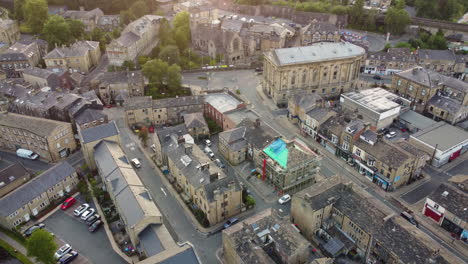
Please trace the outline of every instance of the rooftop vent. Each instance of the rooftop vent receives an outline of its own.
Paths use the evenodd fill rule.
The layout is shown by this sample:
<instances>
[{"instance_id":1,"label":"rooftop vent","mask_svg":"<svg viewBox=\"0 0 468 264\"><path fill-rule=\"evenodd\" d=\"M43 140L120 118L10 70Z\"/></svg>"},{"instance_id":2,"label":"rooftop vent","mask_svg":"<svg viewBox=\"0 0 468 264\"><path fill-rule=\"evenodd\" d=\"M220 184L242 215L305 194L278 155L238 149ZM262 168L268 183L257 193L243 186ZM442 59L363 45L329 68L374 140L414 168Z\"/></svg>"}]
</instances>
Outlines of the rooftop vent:
<instances>
[{"instance_id":1,"label":"rooftop vent","mask_svg":"<svg viewBox=\"0 0 468 264\"><path fill-rule=\"evenodd\" d=\"M443 197L447 197L449 193L448 191L444 191L442 194Z\"/></svg>"},{"instance_id":2,"label":"rooftop vent","mask_svg":"<svg viewBox=\"0 0 468 264\"><path fill-rule=\"evenodd\" d=\"M185 165L183 166L188 166L192 161L192 160L189 156L185 155L181 157L181 162Z\"/></svg>"}]
</instances>

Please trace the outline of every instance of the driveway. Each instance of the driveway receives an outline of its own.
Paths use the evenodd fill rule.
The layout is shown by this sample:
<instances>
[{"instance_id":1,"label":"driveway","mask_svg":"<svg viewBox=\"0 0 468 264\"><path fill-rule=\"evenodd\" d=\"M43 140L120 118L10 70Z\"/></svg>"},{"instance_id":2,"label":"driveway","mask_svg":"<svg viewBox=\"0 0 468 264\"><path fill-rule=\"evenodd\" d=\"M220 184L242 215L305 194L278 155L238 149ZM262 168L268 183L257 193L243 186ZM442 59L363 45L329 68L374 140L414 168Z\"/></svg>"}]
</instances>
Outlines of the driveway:
<instances>
[{"instance_id":1,"label":"driveway","mask_svg":"<svg viewBox=\"0 0 468 264\"><path fill-rule=\"evenodd\" d=\"M94 263L98 264L103 263L122 264L126 263L122 258L113 251L110 242L109 242L103 226L93 233L88 232L88 226L77 217L73 217L73 210L81 204L77 202L81 199L78 195L77 201L73 206L65 211L59 210L43 221L49 231L55 234L55 236L66 243L70 244L80 255L76 263L85 263L78 260L84 258L88 259L90 263ZM94 204L90 203L91 206L95 208Z\"/></svg>"}]
</instances>

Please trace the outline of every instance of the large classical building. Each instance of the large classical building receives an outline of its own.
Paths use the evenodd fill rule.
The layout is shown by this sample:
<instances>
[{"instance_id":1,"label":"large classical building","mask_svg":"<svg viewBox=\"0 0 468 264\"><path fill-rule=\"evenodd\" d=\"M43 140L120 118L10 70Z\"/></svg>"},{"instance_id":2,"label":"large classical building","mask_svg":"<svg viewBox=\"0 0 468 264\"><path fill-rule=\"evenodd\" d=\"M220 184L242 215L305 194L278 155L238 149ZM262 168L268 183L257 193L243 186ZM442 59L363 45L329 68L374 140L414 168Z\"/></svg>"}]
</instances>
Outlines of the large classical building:
<instances>
[{"instance_id":1,"label":"large classical building","mask_svg":"<svg viewBox=\"0 0 468 264\"><path fill-rule=\"evenodd\" d=\"M288 99L295 94L304 92L313 93L317 93L325 97L335 97L344 92L348 92L353 90L356 84L361 66L364 62L366 53L363 48L347 42L323 42L313 44L309 46L278 49L265 53L263 88L266 94L270 96L277 105L282 106L287 105Z\"/></svg>"},{"instance_id":2,"label":"large classical building","mask_svg":"<svg viewBox=\"0 0 468 264\"><path fill-rule=\"evenodd\" d=\"M111 65L121 66L124 61L135 61L138 56L149 54L151 51L158 43L159 24L162 17L154 15L146 15L130 23L123 31L120 37L114 40L107 46L106 51Z\"/></svg>"}]
</instances>

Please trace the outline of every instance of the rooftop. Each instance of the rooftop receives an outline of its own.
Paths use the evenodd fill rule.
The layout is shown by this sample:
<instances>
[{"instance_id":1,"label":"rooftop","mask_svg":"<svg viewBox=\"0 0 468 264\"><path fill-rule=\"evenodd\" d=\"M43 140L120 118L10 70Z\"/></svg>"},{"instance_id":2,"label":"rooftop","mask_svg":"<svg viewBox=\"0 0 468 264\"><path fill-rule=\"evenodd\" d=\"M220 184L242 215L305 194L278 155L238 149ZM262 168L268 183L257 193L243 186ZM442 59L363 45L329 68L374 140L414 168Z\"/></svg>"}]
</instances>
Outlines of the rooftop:
<instances>
[{"instance_id":1,"label":"rooftop","mask_svg":"<svg viewBox=\"0 0 468 264\"><path fill-rule=\"evenodd\" d=\"M205 102L208 103L218 111L221 113L223 113L231 111L237 109L242 102L237 99L234 97L226 93L217 93L213 94L210 94L204 95Z\"/></svg>"},{"instance_id":2,"label":"rooftop","mask_svg":"<svg viewBox=\"0 0 468 264\"><path fill-rule=\"evenodd\" d=\"M27 68L23 70L23 74L35 76L41 78L47 79L50 75L55 74L55 73L51 71L46 69L42 69L37 67L33 67L31 68Z\"/></svg>"},{"instance_id":3,"label":"rooftop","mask_svg":"<svg viewBox=\"0 0 468 264\"><path fill-rule=\"evenodd\" d=\"M206 122L202 112L198 112L194 113L188 113L184 115L184 122L187 129L196 128L208 128L208 126Z\"/></svg>"},{"instance_id":4,"label":"rooftop","mask_svg":"<svg viewBox=\"0 0 468 264\"><path fill-rule=\"evenodd\" d=\"M465 131L459 128L446 123L443 120L433 125L410 136L410 137L422 142L425 144L437 149L443 152L448 150L464 142L468 142L468 132Z\"/></svg>"},{"instance_id":5,"label":"rooftop","mask_svg":"<svg viewBox=\"0 0 468 264\"><path fill-rule=\"evenodd\" d=\"M443 207L451 213L465 222L468 222L468 194L464 193L461 191L447 184L443 183L431 194L427 197Z\"/></svg>"},{"instance_id":6,"label":"rooftop","mask_svg":"<svg viewBox=\"0 0 468 264\"><path fill-rule=\"evenodd\" d=\"M43 173L37 176L0 199L0 215L4 217L8 216L31 201L35 198L47 191L47 190L74 173L74 169L68 162L64 161L43 172Z\"/></svg>"},{"instance_id":7,"label":"rooftop","mask_svg":"<svg viewBox=\"0 0 468 264\"><path fill-rule=\"evenodd\" d=\"M299 93L291 97L290 101L291 101L297 106L302 109L306 112L316 107L319 107L323 101L323 98L319 95L315 94Z\"/></svg>"},{"instance_id":8,"label":"rooftop","mask_svg":"<svg viewBox=\"0 0 468 264\"><path fill-rule=\"evenodd\" d=\"M341 97L355 102L374 112L383 113L390 110L400 107L399 100L400 100L399 96L389 92L387 90L380 88L371 88L373 89L368 89L355 92L351 92L347 93L341 95Z\"/></svg>"},{"instance_id":9,"label":"rooftop","mask_svg":"<svg viewBox=\"0 0 468 264\"><path fill-rule=\"evenodd\" d=\"M80 41L76 42L72 45L68 47L64 47L56 48L50 52L45 56L44 55L44 59L59 59L73 57L83 56L90 50L98 49L99 47L99 42L93 41Z\"/></svg>"},{"instance_id":10,"label":"rooftop","mask_svg":"<svg viewBox=\"0 0 468 264\"><path fill-rule=\"evenodd\" d=\"M320 43L316 43L309 46L277 49L266 53L266 56L270 58L276 64L280 66L297 64L301 64L317 62L331 60L335 60L365 55L365 51L363 48L348 42L341 42L337 43L327 42L322 42Z\"/></svg>"},{"instance_id":11,"label":"rooftop","mask_svg":"<svg viewBox=\"0 0 468 264\"><path fill-rule=\"evenodd\" d=\"M0 115L0 125L8 127L20 129L25 130L40 136L47 137L51 136L51 133L57 128L64 125L68 127L69 123L47 119L23 115L12 113L4 113Z\"/></svg>"},{"instance_id":12,"label":"rooftop","mask_svg":"<svg viewBox=\"0 0 468 264\"><path fill-rule=\"evenodd\" d=\"M285 169L290 168L294 166L302 161L307 159L316 157L317 155L309 149L295 141L285 142L282 138L278 138L263 150L269 157L276 161L279 165Z\"/></svg>"},{"instance_id":13,"label":"rooftop","mask_svg":"<svg viewBox=\"0 0 468 264\"><path fill-rule=\"evenodd\" d=\"M405 112L401 114L400 114L399 118L403 121L410 124L420 130L425 129L437 123L437 122L416 112L412 110L409 110Z\"/></svg>"},{"instance_id":14,"label":"rooftop","mask_svg":"<svg viewBox=\"0 0 468 264\"><path fill-rule=\"evenodd\" d=\"M335 114L336 112L328 108L315 108L315 109L308 111L306 114L317 121L320 124L324 122L329 118Z\"/></svg>"},{"instance_id":15,"label":"rooftop","mask_svg":"<svg viewBox=\"0 0 468 264\"><path fill-rule=\"evenodd\" d=\"M142 83L144 78L142 72L140 71L118 71L114 72L104 72L99 74L96 78L96 80L107 83L107 84L132 83Z\"/></svg>"},{"instance_id":16,"label":"rooftop","mask_svg":"<svg viewBox=\"0 0 468 264\"><path fill-rule=\"evenodd\" d=\"M151 108L153 104L153 100L151 96L133 96L135 97L130 97L126 99L124 103L124 107L125 111L140 109L145 108Z\"/></svg>"},{"instance_id":17,"label":"rooftop","mask_svg":"<svg viewBox=\"0 0 468 264\"><path fill-rule=\"evenodd\" d=\"M419 48L418 53L419 60L444 60L455 61L456 58L454 53L450 50L446 49L447 50L440 50L424 49L420 49Z\"/></svg>"},{"instance_id":18,"label":"rooftop","mask_svg":"<svg viewBox=\"0 0 468 264\"><path fill-rule=\"evenodd\" d=\"M396 147L391 143L383 139L378 140L372 145L366 142L361 139L357 140L354 145L363 150L371 156L385 164L390 167L398 167L405 163L410 157L409 154L401 150Z\"/></svg>"},{"instance_id":19,"label":"rooftop","mask_svg":"<svg viewBox=\"0 0 468 264\"><path fill-rule=\"evenodd\" d=\"M1 169L0 170L0 189L1 189L18 180L25 182L27 181L29 177L24 177L29 175L29 173L24 166L19 163L14 163L5 168Z\"/></svg>"},{"instance_id":20,"label":"rooftop","mask_svg":"<svg viewBox=\"0 0 468 264\"><path fill-rule=\"evenodd\" d=\"M75 121L78 125L80 125L94 121L100 120L101 118L105 118L104 119L108 116L105 114L104 114L102 110L88 108L86 109L74 117Z\"/></svg>"},{"instance_id":21,"label":"rooftop","mask_svg":"<svg viewBox=\"0 0 468 264\"><path fill-rule=\"evenodd\" d=\"M455 78L449 77L425 68L419 66L411 69L405 70L394 74L427 87L433 88L437 88L442 85L458 90L463 92L468 93L468 83L462 81Z\"/></svg>"},{"instance_id":22,"label":"rooftop","mask_svg":"<svg viewBox=\"0 0 468 264\"><path fill-rule=\"evenodd\" d=\"M108 123L93 127L85 130L81 130L80 133L82 144L86 144L87 143L105 139L112 136L119 135L119 131L116 124L114 120L113 120Z\"/></svg>"}]
</instances>

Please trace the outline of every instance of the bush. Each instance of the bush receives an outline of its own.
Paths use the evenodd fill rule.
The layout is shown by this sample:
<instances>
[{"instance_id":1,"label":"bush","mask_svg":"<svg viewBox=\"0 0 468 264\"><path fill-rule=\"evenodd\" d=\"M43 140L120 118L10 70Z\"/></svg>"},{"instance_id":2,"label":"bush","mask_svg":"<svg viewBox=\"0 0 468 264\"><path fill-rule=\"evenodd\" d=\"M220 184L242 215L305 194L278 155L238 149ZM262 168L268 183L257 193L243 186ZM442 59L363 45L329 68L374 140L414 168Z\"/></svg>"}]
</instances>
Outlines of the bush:
<instances>
[{"instance_id":1,"label":"bush","mask_svg":"<svg viewBox=\"0 0 468 264\"><path fill-rule=\"evenodd\" d=\"M193 212L195 217L203 227L209 227L209 222L207 218L205 213L200 209L194 209Z\"/></svg>"},{"instance_id":2,"label":"bush","mask_svg":"<svg viewBox=\"0 0 468 264\"><path fill-rule=\"evenodd\" d=\"M215 134L223 131L221 127L213 120L209 118L206 118L206 121L208 125L209 130L211 134Z\"/></svg>"},{"instance_id":3,"label":"bush","mask_svg":"<svg viewBox=\"0 0 468 264\"><path fill-rule=\"evenodd\" d=\"M255 202L256 203L254 199L251 195L248 195L245 200L245 203L248 208L255 206Z\"/></svg>"}]
</instances>

